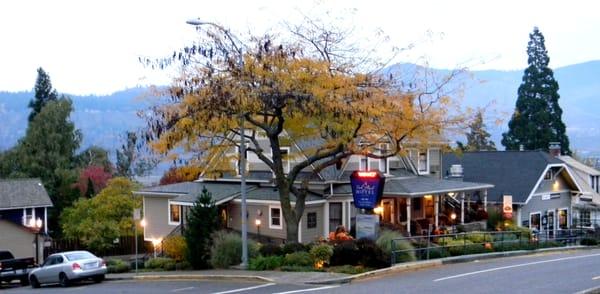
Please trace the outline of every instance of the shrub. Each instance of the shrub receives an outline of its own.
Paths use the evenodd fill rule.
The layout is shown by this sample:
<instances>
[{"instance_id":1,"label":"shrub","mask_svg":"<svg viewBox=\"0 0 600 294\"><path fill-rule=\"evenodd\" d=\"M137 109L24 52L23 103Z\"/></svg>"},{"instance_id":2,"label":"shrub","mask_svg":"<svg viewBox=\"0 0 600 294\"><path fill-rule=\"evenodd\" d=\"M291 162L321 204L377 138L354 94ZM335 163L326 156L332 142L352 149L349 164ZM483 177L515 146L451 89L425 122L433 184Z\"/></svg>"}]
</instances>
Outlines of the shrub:
<instances>
[{"instance_id":1,"label":"shrub","mask_svg":"<svg viewBox=\"0 0 600 294\"><path fill-rule=\"evenodd\" d=\"M330 263L330 260L333 254L333 249L331 245L325 244L321 244L313 247L311 249L309 253L312 258L316 264L321 264L321 265Z\"/></svg>"},{"instance_id":2,"label":"shrub","mask_svg":"<svg viewBox=\"0 0 600 294\"><path fill-rule=\"evenodd\" d=\"M236 233L229 233L225 231L219 231L213 236L210 261L212 266L216 268L228 268L229 266L241 263L242 249L242 243L241 236ZM248 252L250 258L257 256L259 248L257 243L251 240L248 240Z\"/></svg>"},{"instance_id":3,"label":"shrub","mask_svg":"<svg viewBox=\"0 0 600 294\"><path fill-rule=\"evenodd\" d=\"M358 265L360 260L359 255L359 251L354 241L349 239L348 241L338 242L333 248L333 252L329 264L330 266L347 265Z\"/></svg>"},{"instance_id":4,"label":"shrub","mask_svg":"<svg viewBox=\"0 0 600 294\"><path fill-rule=\"evenodd\" d=\"M490 235L483 232L469 232L471 233L467 233L466 238L473 243L481 243L490 242L492 238Z\"/></svg>"},{"instance_id":5,"label":"shrub","mask_svg":"<svg viewBox=\"0 0 600 294\"><path fill-rule=\"evenodd\" d=\"M187 249L187 245L185 240L183 236L170 236L164 240L162 245L164 251L167 256L173 259L178 262L183 260Z\"/></svg>"},{"instance_id":6,"label":"shrub","mask_svg":"<svg viewBox=\"0 0 600 294\"><path fill-rule=\"evenodd\" d=\"M156 257L158 258L153 258L148 260L145 264L145 268L150 269L174 270L175 268L176 263L174 259L161 257Z\"/></svg>"},{"instance_id":7,"label":"shrub","mask_svg":"<svg viewBox=\"0 0 600 294\"><path fill-rule=\"evenodd\" d=\"M503 217L502 213L495 209L491 209L488 211L487 226L488 230L495 230L500 226L503 224Z\"/></svg>"},{"instance_id":8,"label":"shrub","mask_svg":"<svg viewBox=\"0 0 600 294\"><path fill-rule=\"evenodd\" d=\"M284 258L281 256L258 256L258 257L251 259L249 263L249 269L252 270L260 270L258 271L267 270L273 270L279 268L283 263Z\"/></svg>"},{"instance_id":9,"label":"shrub","mask_svg":"<svg viewBox=\"0 0 600 294\"><path fill-rule=\"evenodd\" d=\"M359 264L365 267L376 268L381 268L386 267L390 265L390 255L385 253L373 240L366 238L361 238L355 242L358 249L359 257Z\"/></svg>"},{"instance_id":10,"label":"shrub","mask_svg":"<svg viewBox=\"0 0 600 294\"><path fill-rule=\"evenodd\" d=\"M581 245L589 246L593 246L598 245L598 243L596 239L590 238L582 238L580 242Z\"/></svg>"},{"instance_id":11,"label":"shrub","mask_svg":"<svg viewBox=\"0 0 600 294\"><path fill-rule=\"evenodd\" d=\"M401 251L395 253L395 258L396 262L405 262L412 261L416 260L414 248L411 243L405 240L394 240L394 251ZM376 242L376 243L387 255L391 256L392 252L392 240L404 237L399 232L388 230L383 230L380 235Z\"/></svg>"},{"instance_id":12,"label":"shrub","mask_svg":"<svg viewBox=\"0 0 600 294\"><path fill-rule=\"evenodd\" d=\"M271 244L267 243L269 244L264 244L260 247L259 251L260 255L265 256L283 255L282 250L282 249L279 245L273 244Z\"/></svg>"},{"instance_id":13,"label":"shrub","mask_svg":"<svg viewBox=\"0 0 600 294\"><path fill-rule=\"evenodd\" d=\"M328 268L328 271L331 272L349 274L353 275L363 273L371 270L372 269L361 266L343 265L342 265L340 266L336 266Z\"/></svg>"},{"instance_id":14,"label":"shrub","mask_svg":"<svg viewBox=\"0 0 600 294\"><path fill-rule=\"evenodd\" d=\"M187 261L184 261L176 263L175 270L188 270L193 269L192 265L188 262Z\"/></svg>"},{"instance_id":15,"label":"shrub","mask_svg":"<svg viewBox=\"0 0 600 294\"><path fill-rule=\"evenodd\" d=\"M283 264L287 266L297 266L301 267L312 266L314 263L313 259L308 252L302 251L286 254L284 260Z\"/></svg>"},{"instance_id":16,"label":"shrub","mask_svg":"<svg viewBox=\"0 0 600 294\"><path fill-rule=\"evenodd\" d=\"M287 243L283 246L282 251L282 252L284 255L296 252L308 252L310 248L307 246L301 243Z\"/></svg>"},{"instance_id":17,"label":"shrub","mask_svg":"<svg viewBox=\"0 0 600 294\"><path fill-rule=\"evenodd\" d=\"M112 259L107 261L107 267L108 273L120 273L129 272L130 270L130 265L124 261L119 259Z\"/></svg>"}]
</instances>

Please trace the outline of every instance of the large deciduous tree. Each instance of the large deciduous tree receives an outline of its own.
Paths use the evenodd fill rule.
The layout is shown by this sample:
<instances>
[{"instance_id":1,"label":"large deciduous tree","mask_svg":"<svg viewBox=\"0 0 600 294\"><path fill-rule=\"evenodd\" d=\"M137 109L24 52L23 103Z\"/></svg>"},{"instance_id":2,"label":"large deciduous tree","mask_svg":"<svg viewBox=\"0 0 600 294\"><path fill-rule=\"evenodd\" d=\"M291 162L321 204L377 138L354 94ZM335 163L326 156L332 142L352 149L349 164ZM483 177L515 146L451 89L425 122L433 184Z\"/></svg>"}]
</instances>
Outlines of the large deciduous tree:
<instances>
[{"instance_id":1,"label":"large deciduous tree","mask_svg":"<svg viewBox=\"0 0 600 294\"><path fill-rule=\"evenodd\" d=\"M294 27L285 39L272 36L250 36L247 41L238 40L229 30L213 24L199 27L200 37L198 42L177 52L170 58L150 62L161 67L174 63L182 65L182 74L169 89L171 100L157 104L144 114L148 124L148 136L155 151L165 154L176 154L182 150L200 153L195 163L206 168L205 176L215 176L236 169L232 163L238 156L233 151L243 139L248 143L247 150L263 162L274 174L273 183L277 188L287 232L287 240L295 243L298 239L298 224L303 213L308 189L308 178L298 177L303 172L317 173L358 153L379 159L402 152L401 143L407 138L424 142L433 135L439 135L445 128L462 122L463 118L450 108L452 99L445 94L443 87L456 72L442 78L438 84L406 91L397 88L394 78L380 76L379 67L369 67L369 63L356 57L360 53L346 43L345 34L308 21L305 26ZM284 154L281 148L302 142L302 154ZM385 151L378 150L380 141L391 144ZM289 171L284 166L284 161L295 160ZM258 140L268 140L268 145L259 145ZM242 121L246 132L239 132ZM293 207L291 195L296 197Z\"/></svg>"},{"instance_id":2,"label":"large deciduous tree","mask_svg":"<svg viewBox=\"0 0 600 294\"><path fill-rule=\"evenodd\" d=\"M29 106L32 110L29 116L29 122L33 121L35 117L42 109L48 102L58 100L58 95L56 90L52 88L52 86L49 75L41 67L37 69L38 75L36 81L35 87L34 88L35 94L34 98L30 101Z\"/></svg>"},{"instance_id":3,"label":"large deciduous tree","mask_svg":"<svg viewBox=\"0 0 600 294\"><path fill-rule=\"evenodd\" d=\"M518 150L521 146L527 150L533 150L540 149L548 151L549 142L560 142L563 153L570 154L569 141L562 118L562 110L558 102L560 97L558 93L559 85L553 76L553 72L548 66L550 61L546 47L544 37L536 26L530 36L527 48L528 60L528 66L525 70L522 82L519 88L515 111L509 123L509 131L503 134L502 144L509 150Z\"/></svg>"},{"instance_id":4,"label":"large deciduous tree","mask_svg":"<svg viewBox=\"0 0 600 294\"><path fill-rule=\"evenodd\" d=\"M133 226L132 211L142 205L140 199L136 199L132 193L133 189L140 188L126 178L119 177L110 180L105 188L97 195L90 199L79 199L72 207L66 208L61 216L61 226L65 237L70 238L80 239L85 245L94 250L104 250L109 248L113 245L113 241L120 236L129 235Z\"/></svg>"}]
</instances>

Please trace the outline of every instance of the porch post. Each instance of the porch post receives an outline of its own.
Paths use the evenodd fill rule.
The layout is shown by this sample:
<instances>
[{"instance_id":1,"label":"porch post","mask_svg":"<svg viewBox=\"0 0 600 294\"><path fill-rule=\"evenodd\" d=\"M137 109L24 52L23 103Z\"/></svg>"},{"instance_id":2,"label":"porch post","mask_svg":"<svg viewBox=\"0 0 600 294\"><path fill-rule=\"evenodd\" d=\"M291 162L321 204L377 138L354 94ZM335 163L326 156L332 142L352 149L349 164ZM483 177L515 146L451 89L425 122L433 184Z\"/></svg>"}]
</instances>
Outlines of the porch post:
<instances>
[{"instance_id":1,"label":"porch post","mask_svg":"<svg viewBox=\"0 0 600 294\"><path fill-rule=\"evenodd\" d=\"M408 236L412 235L410 233L411 225L410 227L411 217L411 199L409 196L406 200L407 214L407 232Z\"/></svg>"},{"instance_id":2,"label":"porch post","mask_svg":"<svg viewBox=\"0 0 600 294\"><path fill-rule=\"evenodd\" d=\"M326 240L329 236L329 203L330 202L326 201L323 207L323 219L324 217L323 224L323 236Z\"/></svg>"},{"instance_id":3,"label":"porch post","mask_svg":"<svg viewBox=\"0 0 600 294\"><path fill-rule=\"evenodd\" d=\"M464 203L465 193L463 192L461 192L461 212L460 216L461 220L460 219L462 225L463 223L464 225Z\"/></svg>"},{"instance_id":4,"label":"porch post","mask_svg":"<svg viewBox=\"0 0 600 294\"><path fill-rule=\"evenodd\" d=\"M484 207L484 211L488 212L487 211L487 198L488 192L486 188L484 191L484 199L483 203Z\"/></svg>"},{"instance_id":5,"label":"porch post","mask_svg":"<svg viewBox=\"0 0 600 294\"><path fill-rule=\"evenodd\" d=\"M434 211L435 225L436 229L439 225L439 201L440 195L438 194L439 195L434 195Z\"/></svg>"}]
</instances>

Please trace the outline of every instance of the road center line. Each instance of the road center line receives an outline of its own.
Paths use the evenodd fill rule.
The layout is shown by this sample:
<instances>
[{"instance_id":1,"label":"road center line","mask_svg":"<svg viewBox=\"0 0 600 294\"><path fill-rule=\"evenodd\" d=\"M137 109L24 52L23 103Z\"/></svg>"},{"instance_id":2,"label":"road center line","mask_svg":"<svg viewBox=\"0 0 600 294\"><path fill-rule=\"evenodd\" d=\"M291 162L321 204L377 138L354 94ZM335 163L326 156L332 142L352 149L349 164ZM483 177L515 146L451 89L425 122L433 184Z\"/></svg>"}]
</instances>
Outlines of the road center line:
<instances>
[{"instance_id":1,"label":"road center line","mask_svg":"<svg viewBox=\"0 0 600 294\"><path fill-rule=\"evenodd\" d=\"M265 284L254 286L243 288L236 289L225 291L212 293L215 294L224 294L240 292L250 290L266 287L276 285L275 283L267 283L269 284Z\"/></svg>"},{"instance_id":2,"label":"road center line","mask_svg":"<svg viewBox=\"0 0 600 294\"><path fill-rule=\"evenodd\" d=\"M188 287L184 288L181 288L172 290L171 292L177 292L189 290L193 289L195 287Z\"/></svg>"},{"instance_id":3,"label":"road center line","mask_svg":"<svg viewBox=\"0 0 600 294\"><path fill-rule=\"evenodd\" d=\"M489 272L512 268L521 267L532 265L547 263L567 260L584 258L589 257L600 256L600 254L593 254L589 255L578 256L559 258L555 259L539 261L526 263L507 266L493 268L477 271L465 273L462 274L435 279L434 282L444 281L445 280L457 278Z\"/></svg>"},{"instance_id":4,"label":"road center line","mask_svg":"<svg viewBox=\"0 0 600 294\"><path fill-rule=\"evenodd\" d=\"M272 294L283 294L300 293L314 291L316 291L328 289L335 288L339 287L339 285L333 285L331 286L326 286L315 288L303 289L290 291L274 293Z\"/></svg>"}]
</instances>

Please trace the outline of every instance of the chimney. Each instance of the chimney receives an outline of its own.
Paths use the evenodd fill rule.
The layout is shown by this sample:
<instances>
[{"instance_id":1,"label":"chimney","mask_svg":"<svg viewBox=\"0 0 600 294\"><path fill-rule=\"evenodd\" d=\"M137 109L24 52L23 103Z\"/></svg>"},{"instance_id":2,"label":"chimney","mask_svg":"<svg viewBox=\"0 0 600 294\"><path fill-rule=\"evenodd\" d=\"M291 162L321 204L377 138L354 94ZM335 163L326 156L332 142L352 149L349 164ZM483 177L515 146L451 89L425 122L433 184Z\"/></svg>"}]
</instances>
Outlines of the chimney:
<instances>
[{"instance_id":1,"label":"chimney","mask_svg":"<svg viewBox=\"0 0 600 294\"><path fill-rule=\"evenodd\" d=\"M549 142L549 152L551 156L556 157L561 155L561 146L560 142Z\"/></svg>"}]
</instances>

